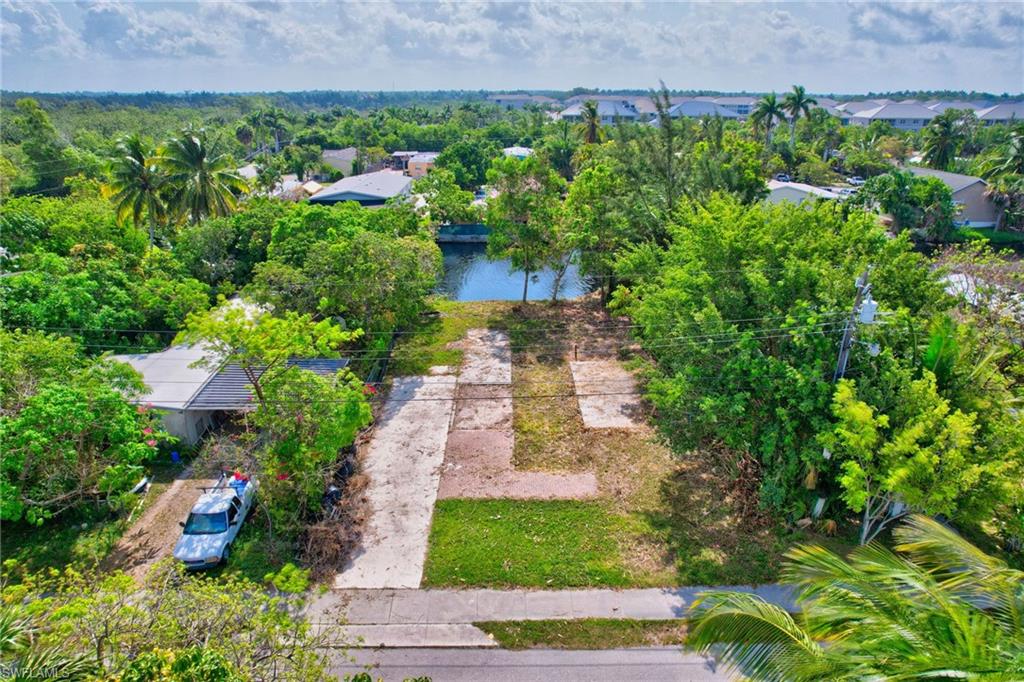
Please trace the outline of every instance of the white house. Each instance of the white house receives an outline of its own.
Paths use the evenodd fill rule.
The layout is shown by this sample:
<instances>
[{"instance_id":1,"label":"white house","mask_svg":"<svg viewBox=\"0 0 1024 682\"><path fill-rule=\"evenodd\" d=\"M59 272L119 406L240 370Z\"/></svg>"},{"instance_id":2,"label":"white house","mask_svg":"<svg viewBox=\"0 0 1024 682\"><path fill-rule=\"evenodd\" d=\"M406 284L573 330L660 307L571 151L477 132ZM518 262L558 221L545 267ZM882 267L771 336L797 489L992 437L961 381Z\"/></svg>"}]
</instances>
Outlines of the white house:
<instances>
[{"instance_id":1,"label":"white house","mask_svg":"<svg viewBox=\"0 0 1024 682\"><path fill-rule=\"evenodd\" d=\"M773 204L786 202L798 204L808 200L825 199L841 199L841 195L835 192L803 183L791 182L783 182L771 179L768 183L769 192L765 200Z\"/></svg>"},{"instance_id":2,"label":"white house","mask_svg":"<svg viewBox=\"0 0 1024 682\"><path fill-rule=\"evenodd\" d=\"M613 124L619 121L635 121L645 119L634 104L627 100L602 100L594 100L597 107L597 111L602 124ZM585 101L572 104L560 113L560 118L573 122L582 122L582 112Z\"/></svg>"}]
</instances>

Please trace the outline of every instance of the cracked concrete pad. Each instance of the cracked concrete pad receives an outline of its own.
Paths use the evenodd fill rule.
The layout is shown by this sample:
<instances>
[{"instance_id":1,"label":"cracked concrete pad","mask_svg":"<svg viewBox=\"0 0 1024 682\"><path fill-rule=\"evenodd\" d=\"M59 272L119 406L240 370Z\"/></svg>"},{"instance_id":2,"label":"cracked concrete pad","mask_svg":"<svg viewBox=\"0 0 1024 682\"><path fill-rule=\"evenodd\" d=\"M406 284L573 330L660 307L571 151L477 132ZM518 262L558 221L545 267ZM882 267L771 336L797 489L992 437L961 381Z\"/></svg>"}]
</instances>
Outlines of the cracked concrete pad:
<instances>
[{"instance_id":1,"label":"cracked concrete pad","mask_svg":"<svg viewBox=\"0 0 1024 682\"><path fill-rule=\"evenodd\" d=\"M508 336L505 332L483 329L469 329L466 338L453 347L463 348L463 359L458 379L460 383L475 384L512 384L512 354Z\"/></svg>"},{"instance_id":2,"label":"cracked concrete pad","mask_svg":"<svg viewBox=\"0 0 1024 682\"><path fill-rule=\"evenodd\" d=\"M512 392L511 385L459 384L457 392L452 425L452 430L478 430L511 429L513 415Z\"/></svg>"},{"instance_id":3,"label":"cracked concrete pad","mask_svg":"<svg viewBox=\"0 0 1024 682\"><path fill-rule=\"evenodd\" d=\"M620 363L612 360L593 360L589 361L569 361L581 414L585 428L635 428L643 425L642 405L635 379Z\"/></svg>"},{"instance_id":4,"label":"cracked concrete pad","mask_svg":"<svg viewBox=\"0 0 1024 682\"><path fill-rule=\"evenodd\" d=\"M367 449L363 469L369 478L366 494L371 512L360 546L341 573L336 577L335 586L341 588L417 588L421 581L433 508L436 497L454 399L455 385L450 378L438 376L396 378Z\"/></svg>"},{"instance_id":5,"label":"cracked concrete pad","mask_svg":"<svg viewBox=\"0 0 1024 682\"><path fill-rule=\"evenodd\" d=\"M592 473L567 473L516 471L512 463L514 436L511 430L475 430L471 431L452 431L449 435L438 498L515 499L582 499L597 496L597 477Z\"/></svg>"}]
</instances>

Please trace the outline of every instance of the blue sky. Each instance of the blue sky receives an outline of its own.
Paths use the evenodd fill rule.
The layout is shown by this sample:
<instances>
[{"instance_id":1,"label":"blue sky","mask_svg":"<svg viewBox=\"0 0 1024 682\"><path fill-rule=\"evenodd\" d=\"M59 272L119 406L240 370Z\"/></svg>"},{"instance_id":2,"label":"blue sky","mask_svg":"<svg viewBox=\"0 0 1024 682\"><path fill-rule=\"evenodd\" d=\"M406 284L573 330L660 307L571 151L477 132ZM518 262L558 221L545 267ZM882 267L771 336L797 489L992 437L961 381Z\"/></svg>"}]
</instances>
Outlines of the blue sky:
<instances>
[{"instance_id":1,"label":"blue sky","mask_svg":"<svg viewBox=\"0 0 1024 682\"><path fill-rule=\"evenodd\" d=\"M763 91L801 83L814 92L859 92L904 89L955 89L1018 93L1024 90L1024 3L1020 2L729 2L704 3L396 2L121 2L114 0L63 2L2 0L2 88L43 91L90 90L202 90L235 91L323 89L567 89L575 86L648 88L663 80L671 87Z\"/></svg>"}]
</instances>

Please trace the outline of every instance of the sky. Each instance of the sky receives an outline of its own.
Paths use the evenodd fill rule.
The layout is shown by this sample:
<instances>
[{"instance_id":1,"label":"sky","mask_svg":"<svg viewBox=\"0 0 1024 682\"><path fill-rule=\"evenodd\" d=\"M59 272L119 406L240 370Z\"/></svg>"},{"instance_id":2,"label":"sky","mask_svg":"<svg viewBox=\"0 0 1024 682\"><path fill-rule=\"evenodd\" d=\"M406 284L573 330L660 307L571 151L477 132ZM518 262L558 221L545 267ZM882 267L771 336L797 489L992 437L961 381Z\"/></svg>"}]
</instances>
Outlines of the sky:
<instances>
[{"instance_id":1,"label":"sky","mask_svg":"<svg viewBox=\"0 0 1024 682\"><path fill-rule=\"evenodd\" d=\"M3 89L34 91L190 91L357 90L651 88L663 80L669 88L732 91L786 90L796 82L819 94L938 89L1020 93L1024 90L1024 1L1009 2L761 2L431 2L197 2L0 0L2 35L0 85Z\"/></svg>"}]
</instances>

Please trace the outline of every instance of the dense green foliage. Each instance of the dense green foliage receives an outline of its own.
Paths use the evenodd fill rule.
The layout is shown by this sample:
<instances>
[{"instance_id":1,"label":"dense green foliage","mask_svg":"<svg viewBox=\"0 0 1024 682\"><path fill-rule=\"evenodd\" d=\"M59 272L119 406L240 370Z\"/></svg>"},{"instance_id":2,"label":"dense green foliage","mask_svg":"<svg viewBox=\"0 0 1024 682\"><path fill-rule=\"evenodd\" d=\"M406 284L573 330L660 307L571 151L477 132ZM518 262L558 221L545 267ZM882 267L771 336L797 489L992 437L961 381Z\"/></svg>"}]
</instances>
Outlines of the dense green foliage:
<instances>
[{"instance_id":1,"label":"dense green foliage","mask_svg":"<svg viewBox=\"0 0 1024 682\"><path fill-rule=\"evenodd\" d=\"M896 531L896 553L874 544L856 549L845 559L819 547L807 546L791 551L783 581L796 587L803 610L795 616L750 594L711 592L695 604L687 643L706 653L710 651L750 680L771 681L895 679L1016 679L1024 675L1024 603L1020 597L1024 574L989 556L933 520L918 516Z\"/></svg>"}]
</instances>

